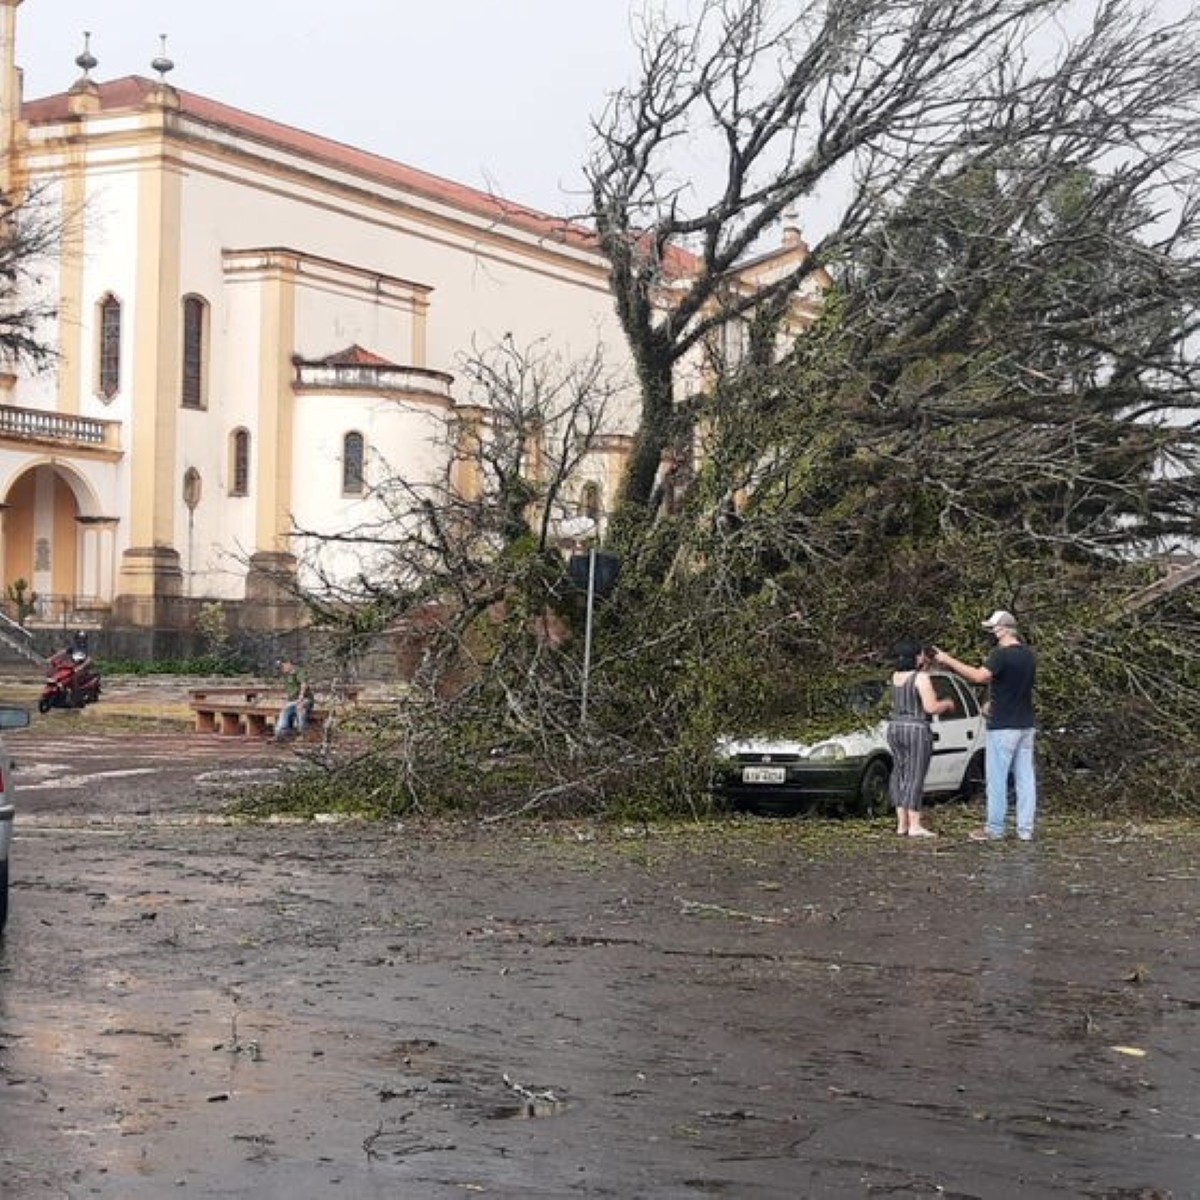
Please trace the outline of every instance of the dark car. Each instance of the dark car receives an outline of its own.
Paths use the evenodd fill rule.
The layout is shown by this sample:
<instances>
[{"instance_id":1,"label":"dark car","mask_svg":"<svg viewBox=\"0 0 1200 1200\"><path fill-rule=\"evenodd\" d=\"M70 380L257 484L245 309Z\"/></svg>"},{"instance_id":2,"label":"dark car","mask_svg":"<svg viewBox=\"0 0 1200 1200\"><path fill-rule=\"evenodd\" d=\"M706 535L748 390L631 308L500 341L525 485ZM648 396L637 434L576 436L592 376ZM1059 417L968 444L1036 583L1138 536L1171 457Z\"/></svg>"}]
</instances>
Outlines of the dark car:
<instances>
[{"instance_id":1,"label":"dark car","mask_svg":"<svg viewBox=\"0 0 1200 1200\"><path fill-rule=\"evenodd\" d=\"M15 810L13 804L13 764L2 741L0 741L0 932L4 927L7 919L8 901L9 858L12 839ZM29 723L29 711L21 707L10 705L0 705L0 730L24 727Z\"/></svg>"},{"instance_id":2,"label":"dark car","mask_svg":"<svg viewBox=\"0 0 1200 1200\"><path fill-rule=\"evenodd\" d=\"M881 812L887 807L892 758L886 739L886 720L879 714L878 699L884 693L881 682L874 687L875 704L869 704L870 692L860 685L846 693L846 714L852 720L854 712L874 718L850 732L808 739L767 736L723 739L718 748L714 790L717 796L732 807L753 812L782 814L831 809L869 814ZM977 696L970 686L951 674L930 672L937 697L954 699L954 711L932 719L933 755L924 788L927 796L969 795L979 790L983 783L985 722Z\"/></svg>"}]
</instances>

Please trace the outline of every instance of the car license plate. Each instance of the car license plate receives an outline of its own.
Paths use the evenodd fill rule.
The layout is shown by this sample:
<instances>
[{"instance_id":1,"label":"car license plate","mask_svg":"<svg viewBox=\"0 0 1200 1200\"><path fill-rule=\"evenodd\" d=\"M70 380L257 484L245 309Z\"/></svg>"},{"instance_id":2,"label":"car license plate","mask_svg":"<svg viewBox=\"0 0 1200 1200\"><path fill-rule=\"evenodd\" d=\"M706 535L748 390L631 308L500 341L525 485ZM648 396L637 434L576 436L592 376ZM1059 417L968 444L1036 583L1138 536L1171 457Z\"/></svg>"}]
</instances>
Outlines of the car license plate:
<instances>
[{"instance_id":1,"label":"car license plate","mask_svg":"<svg viewBox=\"0 0 1200 1200\"><path fill-rule=\"evenodd\" d=\"M748 766L743 768L743 783L776 784L785 782L786 776L786 769L781 766Z\"/></svg>"}]
</instances>

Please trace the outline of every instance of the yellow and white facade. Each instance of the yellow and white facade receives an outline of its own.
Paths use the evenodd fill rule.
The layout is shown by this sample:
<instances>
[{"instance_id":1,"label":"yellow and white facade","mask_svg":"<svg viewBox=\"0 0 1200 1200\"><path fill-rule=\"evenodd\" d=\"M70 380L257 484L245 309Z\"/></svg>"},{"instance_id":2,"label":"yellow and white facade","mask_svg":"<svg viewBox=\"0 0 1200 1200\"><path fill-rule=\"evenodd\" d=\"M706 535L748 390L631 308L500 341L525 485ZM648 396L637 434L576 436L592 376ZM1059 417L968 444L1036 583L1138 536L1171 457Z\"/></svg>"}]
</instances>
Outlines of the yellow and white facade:
<instances>
[{"instance_id":1,"label":"yellow and white facade","mask_svg":"<svg viewBox=\"0 0 1200 1200\"><path fill-rule=\"evenodd\" d=\"M33 100L20 96L16 0L0 0L0 187L50 206L63 228L62 247L41 273L57 317L43 333L58 357L48 373L0 373L0 583L7 592L22 579L48 618L93 612L119 628L187 629L201 600L244 601L250 624L282 624L270 578L293 561L293 529L336 531L361 525L372 502L364 476L376 462L416 483L447 469L446 418L474 412L475 398L458 395L454 374L461 357L510 335L517 346L547 340L566 360L608 346L619 363L624 355L602 260L580 229L448 181L139 76L98 84L85 74L63 93ZM592 484L611 496L621 467L625 441L617 428L594 465Z\"/></svg>"}]
</instances>

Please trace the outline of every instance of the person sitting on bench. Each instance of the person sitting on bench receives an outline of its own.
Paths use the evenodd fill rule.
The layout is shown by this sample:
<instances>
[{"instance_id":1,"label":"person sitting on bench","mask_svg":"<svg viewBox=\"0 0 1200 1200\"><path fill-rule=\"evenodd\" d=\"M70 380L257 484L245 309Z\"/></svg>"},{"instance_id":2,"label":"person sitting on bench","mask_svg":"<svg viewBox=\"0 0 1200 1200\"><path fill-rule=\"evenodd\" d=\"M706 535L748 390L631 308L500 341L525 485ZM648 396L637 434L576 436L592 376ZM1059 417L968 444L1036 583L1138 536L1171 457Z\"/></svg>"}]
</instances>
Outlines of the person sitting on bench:
<instances>
[{"instance_id":1,"label":"person sitting on bench","mask_svg":"<svg viewBox=\"0 0 1200 1200\"><path fill-rule=\"evenodd\" d=\"M312 687L298 666L290 660L284 659L278 665L283 682L285 702L277 717L274 734L276 740L282 740L294 729L296 734L303 737L307 730L315 699Z\"/></svg>"}]
</instances>

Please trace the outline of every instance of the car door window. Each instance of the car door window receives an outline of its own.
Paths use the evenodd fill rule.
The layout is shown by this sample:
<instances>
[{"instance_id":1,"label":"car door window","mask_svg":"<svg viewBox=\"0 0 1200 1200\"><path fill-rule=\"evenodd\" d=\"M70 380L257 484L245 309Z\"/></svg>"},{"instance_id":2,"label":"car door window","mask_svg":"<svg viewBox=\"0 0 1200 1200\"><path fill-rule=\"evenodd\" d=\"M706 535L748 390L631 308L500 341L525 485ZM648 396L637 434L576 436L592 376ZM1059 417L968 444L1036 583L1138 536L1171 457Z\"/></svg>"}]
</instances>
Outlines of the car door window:
<instances>
[{"instance_id":1,"label":"car door window","mask_svg":"<svg viewBox=\"0 0 1200 1200\"><path fill-rule=\"evenodd\" d=\"M930 677L936 697L940 700L949 699L954 703L953 711L941 714L941 721L965 719L971 713L955 680L947 676L934 675Z\"/></svg>"},{"instance_id":2,"label":"car door window","mask_svg":"<svg viewBox=\"0 0 1200 1200\"><path fill-rule=\"evenodd\" d=\"M946 682L952 686L958 697L958 716L976 718L980 712L980 706L978 697L974 689L968 684L958 679L947 678Z\"/></svg>"}]
</instances>

